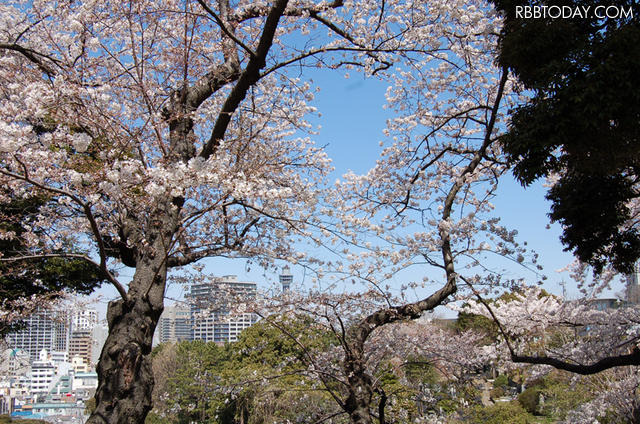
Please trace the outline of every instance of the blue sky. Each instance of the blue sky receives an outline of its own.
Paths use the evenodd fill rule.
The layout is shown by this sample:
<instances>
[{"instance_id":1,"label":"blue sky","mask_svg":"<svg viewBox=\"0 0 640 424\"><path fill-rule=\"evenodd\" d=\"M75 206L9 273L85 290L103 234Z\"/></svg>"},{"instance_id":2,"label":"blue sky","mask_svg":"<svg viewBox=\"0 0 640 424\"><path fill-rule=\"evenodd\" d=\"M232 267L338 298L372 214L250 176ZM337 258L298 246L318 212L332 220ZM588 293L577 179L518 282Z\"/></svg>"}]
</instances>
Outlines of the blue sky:
<instances>
[{"instance_id":1,"label":"blue sky","mask_svg":"<svg viewBox=\"0 0 640 424\"><path fill-rule=\"evenodd\" d=\"M336 169L331 179L338 178L349 170L363 174L374 164L381 151L379 143L383 138L382 131L391 112L384 109L386 85L377 81L365 81L361 75L354 73L347 79L335 73L316 72L313 79L321 88L313 103L323 116L312 121L322 126L319 135L314 137L318 146L324 146ZM569 276L554 272L570 263L572 255L563 251L559 238L561 231L559 225L553 224L547 229L549 204L544 198L546 190L540 182L525 190L511 178L505 178L501 183L498 195L494 200L495 212L507 227L518 230L520 242L527 241L528 246L540 254L540 263L545 267L545 274L550 278L544 288L554 293L561 294L562 290L558 283L562 280L570 281ZM255 266L248 270L244 260L211 259L206 261L206 270L214 275L237 274L241 280L257 282L264 287L277 281L277 274L260 269ZM103 287L98 293L103 297L97 308L106 310L106 301L116 296L115 290L110 287ZM525 277L535 282L536 276L514 266L511 277ZM296 283L310 284L310 278L305 277L303 270L293 267ZM169 298L180 298L186 289L182 287L171 287L168 292ZM132 270L125 269L121 275L123 282L132 276ZM568 297L575 297L575 287L567 283ZM621 289L618 285L608 296ZM422 277L416 275L417 281Z\"/></svg>"}]
</instances>

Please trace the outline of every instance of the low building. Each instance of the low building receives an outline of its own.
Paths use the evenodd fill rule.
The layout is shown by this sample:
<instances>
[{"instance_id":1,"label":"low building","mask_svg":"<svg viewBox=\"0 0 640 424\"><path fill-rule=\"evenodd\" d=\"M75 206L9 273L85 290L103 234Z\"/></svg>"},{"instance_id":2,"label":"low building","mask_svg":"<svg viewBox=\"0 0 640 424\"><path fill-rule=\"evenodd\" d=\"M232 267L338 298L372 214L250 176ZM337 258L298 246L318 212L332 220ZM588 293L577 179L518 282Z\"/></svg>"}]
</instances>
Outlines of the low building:
<instances>
[{"instance_id":1,"label":"low building","mask_svg":"<svg viewBox=\"0 0 640 424\"><path fill-rule=\"evenodd\" d=\"M96 390L98 386L98 376L96 372L86 372L82 373L74 373L72 380L72 389L74 392L77 391Z\"/></svg>"},{"instance_id":2,"label":"low building","mask_svg":"<svg viewBox=\"0 0 640 424\"><path fill-rule=\"evenodd\" d=\"M54 378L56 374L56 367L50 359L46 350L42 348L38 360L33 362L31 366L31 393L35 396L49 393L52 386Z\"/></svg>"}]
</instances>

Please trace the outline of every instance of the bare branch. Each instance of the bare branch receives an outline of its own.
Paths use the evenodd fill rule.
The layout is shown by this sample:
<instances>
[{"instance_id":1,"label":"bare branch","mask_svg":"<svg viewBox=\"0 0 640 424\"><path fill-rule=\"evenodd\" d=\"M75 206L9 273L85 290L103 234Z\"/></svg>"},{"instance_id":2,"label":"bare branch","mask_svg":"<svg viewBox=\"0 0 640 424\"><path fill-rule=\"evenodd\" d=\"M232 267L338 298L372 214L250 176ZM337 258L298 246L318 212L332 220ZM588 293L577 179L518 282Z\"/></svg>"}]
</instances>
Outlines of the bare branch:
<instances>
[{"instance_id":1,"label":"bare branch","mask_svg":"<svg viewBox=\"0 0 640 424\"><path fill-rule=\"evenodd\" d=\"M49 56L43 54L31 49L21 46L17 44L9 43L0 43L0 49L10 50L15 51L21 54L38 67L42 71L50 77L56 76L56 72L53 69L43 62L40 58L45 58L57 64L57 61Z\"/></svg>"},{"instance_id":2,"label":"bare branch","mask_svg":"<svg viewBox=\"0 0 640 424\"><path fill-rule=\"evenodd\" d=\"M235 86L227 98L220 113L212 131L211 137L202 150L200 156L206 159L212 155L223 138L231 119L231 117L245 97L250 87L254 85L260 78L260 70L266 66L266 57L272 44L280 18L283 14L287 4L287 0L277 0L267 17L263 31L254 56L252 56L246 68L242 73Z\"/></svg>"},{"instance_id":3,"label":"bare branch","mask_svg":"<svg viewBox=\"0 0 640 424\"><path fill-rule=\"evenodd\" d=\"M220 16L213 11L203 0L197 0L199 4L203 7L208 14L211 15L226 36L233 40L236 44L243 48L252 57L256 56L256 54L238 38L234 35L233 29L228 28L226 23L222 20Z\"/></svg>"}]
</instances>

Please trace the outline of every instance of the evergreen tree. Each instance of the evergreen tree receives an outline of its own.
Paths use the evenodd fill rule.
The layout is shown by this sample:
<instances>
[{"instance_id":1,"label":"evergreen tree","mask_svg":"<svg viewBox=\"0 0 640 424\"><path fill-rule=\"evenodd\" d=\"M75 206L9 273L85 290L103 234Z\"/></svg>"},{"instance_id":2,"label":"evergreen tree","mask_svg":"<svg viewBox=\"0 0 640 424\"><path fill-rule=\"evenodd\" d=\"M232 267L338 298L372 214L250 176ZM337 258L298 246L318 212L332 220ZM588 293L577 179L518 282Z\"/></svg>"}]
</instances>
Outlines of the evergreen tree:
<instances>
[{"instance_id":1,"label":"evergreen tree","mask_svg":"<svg viewBox=\"0 0 640 424\"><path fill-rule=\"evenodd\" d=\"M595 8L611 4L600 0L544 1L545 6L568 6L573 10L589 11L582 16L569 19L523 19L520 7L542 6L538 1L494 0L495 5L503 14L505 22L501 35L499 61L516 75L523 89L533 91L533 98L513 111L509 131L501 139L517 179L525 186L541 177L558 176L547 197L552 203L550 217L563 225L562 243L583 261L593 265L597 273L608 263L621 272L629 272L640 255L640 234L637 222L638 184L640 176L640 90L640 45L639 4L630 0L616 2L617 18L600 18L604 9Z\"/></svg>"}]
</instances>

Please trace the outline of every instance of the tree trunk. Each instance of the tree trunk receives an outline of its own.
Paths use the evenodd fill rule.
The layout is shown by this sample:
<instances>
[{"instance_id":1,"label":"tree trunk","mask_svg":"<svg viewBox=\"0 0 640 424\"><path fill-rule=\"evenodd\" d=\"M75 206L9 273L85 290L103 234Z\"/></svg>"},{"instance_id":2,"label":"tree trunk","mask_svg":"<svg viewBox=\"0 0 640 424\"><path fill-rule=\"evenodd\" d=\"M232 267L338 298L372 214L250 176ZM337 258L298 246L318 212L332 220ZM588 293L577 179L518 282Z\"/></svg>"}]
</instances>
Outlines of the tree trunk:
<instances>
[{"instance_id":1,"label":"tree trunk","mask_svg":"<svg viewBox=\"0 0 640 424\"><path fill-rule=\"evenodd\" d=\"M347 377L349 394L346 400L344 409L349 414L351 424L373 424L370 408L373 395L373 386L371 378L365 371L363 361L360 357L354 357L348 354L345 359L344 367Z\"/></svg>"},{"instance_id":2,"label":"tree trunk","mask_svg":"<svg viewBox=\"0 0 640 424\"><path fill-rule=\"evenodd\" d=\"M109 303L107 315L109 334L103 348L97 368L98 378L98 388L96 392L96 408L86 423L93 424L142 424L152 405L152 394L154 382L150 357L153 335L163 309L163 297L166 278L166 266L161 254L150 258L143 258L138 260L134 277L129 286L128 300L120 299Z\"/></svg>"}]
</instances>

